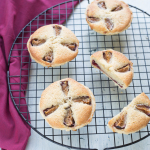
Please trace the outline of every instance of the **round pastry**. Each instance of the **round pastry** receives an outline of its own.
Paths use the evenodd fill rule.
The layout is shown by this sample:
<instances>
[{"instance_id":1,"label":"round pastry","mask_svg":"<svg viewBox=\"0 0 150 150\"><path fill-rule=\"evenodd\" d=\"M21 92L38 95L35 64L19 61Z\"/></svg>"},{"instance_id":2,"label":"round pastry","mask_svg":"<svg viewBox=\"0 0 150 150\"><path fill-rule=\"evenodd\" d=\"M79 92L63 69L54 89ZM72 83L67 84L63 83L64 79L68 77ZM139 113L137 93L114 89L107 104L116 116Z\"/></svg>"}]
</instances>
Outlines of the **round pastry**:
<instances>
[{"instance_id":1,"label":"round pastry","mask_svg":"<svg viewBox=\"0 0 150 150\"><path fill-rule=\"evenodd\" d=\"M61 80L53 83L44 90L41 96L40 103L40 112L43 117L48 123L52 128L64 130L68 131L71 130L75 131L76 130L86 125L91 122L95 109L95 99L91 91L85 86L74 80L70 78L66 78L66 79Z\"/></svg>"},{"instance_id":2,"label":"round pastry","mask_svg":"<svg viewBox=\"0 0 150 150\"><path fill-rule=\"evenodd\" d=\"M53 24L49 25L48 25L41 27L34 32L30 37L27 43L27 47L31 57L33 59L38 63L44 66L51 67L59 66L66 63L70 61L76 57L78 53L79 42L74 33L65 27L61 25Z\"/></svg>"},{"instance_id":3,"label":"round pastry","mask_svg":"<svg viewBox=\"0 0 150 150\"><path fill-rule=\"evenodd\" d=\"M132 101L127 107L123 107L125 108L117 115L111 119L108 123L108 127L114 132L122 133L127 134L133 133L137 131L138 131L146 126L150 120L150 101L147 95L144 94L146 93L142 93L135 98Z\"/></svg>"},{"instance_id":4,"label":"round pastry","mask_svg":"<svg viewBox=\"0 0 150 150\"><path fill-rule=\"evenodd\" d=\"M132 19L132 11L130 10L128 5L122 1L116 0L95 0L90 4L89 4L86 10L86 20L91 29L96 31L97 32L102 34L109 35L117 34L125 30L130 26Z\"/></svg>"},{"instance_id":5,"label":"round pastry","mask_svg":"<svg viewBox=\"0 0 150 150\"><path fill-rule=\"evenodd\" d=\"M110 49L111 50L105 50L96 52L92 55L91 55L90 59L91 65L95 68L99 69L101 71L107 76L117 85L122 89L126 89L128 87L132 80L133 76L133 63L130 61L121 53Z\"/></svg>"}]
</instances>

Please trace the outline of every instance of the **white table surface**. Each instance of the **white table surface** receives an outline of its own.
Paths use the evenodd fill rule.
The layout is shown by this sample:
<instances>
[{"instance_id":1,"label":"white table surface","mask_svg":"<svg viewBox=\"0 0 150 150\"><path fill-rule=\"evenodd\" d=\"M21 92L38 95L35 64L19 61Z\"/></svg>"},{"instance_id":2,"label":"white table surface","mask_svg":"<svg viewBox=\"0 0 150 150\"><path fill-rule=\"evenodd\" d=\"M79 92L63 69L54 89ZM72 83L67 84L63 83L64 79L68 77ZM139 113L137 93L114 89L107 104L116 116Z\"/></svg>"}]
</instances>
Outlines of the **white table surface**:
<instances>
[{"instance_id":1,"label":"white table surface","mask_svg":"<svg viewBox=\"0 0 150 150\"><path fill-rule=\"evenodd\" d=\"M69 148L65 148L65 147L54 144L51 142L47 140L42 137L37 133L31 129L31 135L28 142L26 149L27 150L49 150L49 149L53 150L57 149L58 150L65 150ZM150 137L149 137L145 139L144 140L130 146L118 149L119 150L148 150L150 149L150 145L149 140L150 142ZM123 0L127 3L137 7L149 13L150 15L150 1L148 0ZM101 144L100 142L99 144Z\"/></svg>"}]
</instances>

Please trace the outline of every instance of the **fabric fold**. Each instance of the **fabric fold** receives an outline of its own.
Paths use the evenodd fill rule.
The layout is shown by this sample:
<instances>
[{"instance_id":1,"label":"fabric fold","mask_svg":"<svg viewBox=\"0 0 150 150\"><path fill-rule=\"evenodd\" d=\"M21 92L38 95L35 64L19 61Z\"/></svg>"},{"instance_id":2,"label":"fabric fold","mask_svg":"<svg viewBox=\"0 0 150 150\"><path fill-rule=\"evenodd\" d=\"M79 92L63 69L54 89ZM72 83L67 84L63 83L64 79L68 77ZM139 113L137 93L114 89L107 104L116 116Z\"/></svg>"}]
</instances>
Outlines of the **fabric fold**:
<instances>
[{"instance_id":1,"label":"fabric fold","mask_svg":"<svg viewBox=\"0 0 150 150\"><path fill-rule=\"evenodd\" d=\"M21 112L28 112L25 96L27 86L30 63L24 63L26 62L30 62L29 54L27 50L26 44L22 46L15 44L11 55L9 67L8 66L8 60L10 51L13 43L15 39L24 26L31 20L40 13L45 10L55 5L65 1L66 0L57 0L53 1L47 0L5 0L1 1L0 8L0 55L1 56L0 63L0 107L1 105L0 114L0 147L4 149L11 150L25 150L26 145L28 141L30 134L30 127L20 116L14 106L9 93L7 78L7 71L9 71L9 76L11 76L9 79L10 83L10 87L14 100L18 107ZM72 12L72 4L77 5L78 1L65 4L61 6L61 18L58 22L59 15L57 15L52 19L49 14L46 18L50 20L46 22L46 24L55 23L59 24L63 24ZM22 113L25 119L29 121L30 119L29 113ZM53 12L59 14L59 10L58 9ZM21 38L16 42L22 43ZM26 36L30 37L29 32ZM65 10L67 7L67 15ZM24 42L27 42L27 37ZM20 57L26 55L26 57ZM22 67L22 72L21 70ZM20 83L21 80L21 85Z\"/></svg>"}]
</instances>

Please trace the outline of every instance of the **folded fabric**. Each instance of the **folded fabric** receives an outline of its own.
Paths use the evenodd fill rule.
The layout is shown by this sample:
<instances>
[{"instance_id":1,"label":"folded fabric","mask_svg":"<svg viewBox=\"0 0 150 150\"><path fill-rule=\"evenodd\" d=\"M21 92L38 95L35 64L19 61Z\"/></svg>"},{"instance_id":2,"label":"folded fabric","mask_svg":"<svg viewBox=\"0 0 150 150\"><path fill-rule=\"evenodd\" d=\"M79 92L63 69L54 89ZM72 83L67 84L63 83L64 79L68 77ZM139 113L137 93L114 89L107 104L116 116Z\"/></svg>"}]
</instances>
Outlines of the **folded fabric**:
<instances>
[{"instance_id":1,"label":"folded fabric","mask_svg":"<svg viewBox=\"0 0 150 150\"><path fill-rule=\"evenodd\" d=\"M27 86L28 76L24 76L29 74L28 69L30 67L30 63L20 63L23 62L30 62L29 57L17 57L23 55L29 56L25 43L23 46L15 44L13 49L19 49L21 51L13 50L11 55L16 57L11 57L9 67L8 66L8 59L11 47L16 37L23 27L38 14L48 8L65 1L66 0L54 0L56 1L48 0L5 0L1 1L0 8L0 57L1 55L0 64L0 107L1 105L0 114L0 146L2 149L13 150L24 150L26 146L28 139L30 135L30 128L24 120L20 116L16 110L11 99L8 88L7 81L7 71L9 71L9 76L11 76L10 80L11 86L12 93L14 100L16 104L22 104L17 108L22 112L27 112L26 102L25 98L18 98L21 97L25 97L25 93ZM72 11L72 4L77 5L79 1L74 1L76 2L72 2L65 4L60 7L66 12L65 9L67 5L67 15L61 11L61 19L59 22L58 19L59 15L52 16L56 18L51 18L52 15L47 15L47 19L50 21L46 21L46 24L54 23L63 24L69 16ZM30 119L29 113L24 113L23 115L26 119ZM54 13L59 13L59 9L55 10L54 9ZM22 72L19 68L23 68ZM24 83L26 84L20 84L20 82ZM21 43L22 41L17 41ZM21 75L21 80L19 79ZM21 92L18 91L21 89Z\"/></svg>"}]
</instances>

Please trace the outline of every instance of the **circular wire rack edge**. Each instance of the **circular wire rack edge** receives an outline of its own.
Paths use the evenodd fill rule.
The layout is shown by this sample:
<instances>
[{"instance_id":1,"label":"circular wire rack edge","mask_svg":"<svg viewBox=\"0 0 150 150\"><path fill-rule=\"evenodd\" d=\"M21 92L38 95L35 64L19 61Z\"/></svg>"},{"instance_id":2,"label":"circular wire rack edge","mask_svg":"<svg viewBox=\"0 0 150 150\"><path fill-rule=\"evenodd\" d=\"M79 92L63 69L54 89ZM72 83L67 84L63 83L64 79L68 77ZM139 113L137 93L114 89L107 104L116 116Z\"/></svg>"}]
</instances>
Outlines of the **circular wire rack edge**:
<instances>
[{"instance_id":1,"label":"circular wire rack edge","mask_svg":"<svg viewBox=\"0 0 150 150\"><path fill-rule=\"evenodd\" d=\"M7 73L8 85L11 98L15 107L19 114L28 125L35 131L43 137L48 140L59 145L64 146L69 148L80 149L85 149L85 150L89 148L85 148L70 146L63 144L60 143L53 140L49 138L48 138L41 133L33 126L31 124L26 118L24 118L23 114L22 114L17 106L12 93L10 85L10 78L11 76L9 74L9 70ZM27 24L20 32L16 38L11 48L10 55L9 53L8 65L9 67L11 55L14 47L15 43L17 40L19 36L29 24L30 24L37 18L41 15L45 13L53 8L57 7L63 4L65 4L73 1L67 1L56 5L52 7L47 9L38 15ZM149 132L148 130L148 135L144 136L144 137L137 140L131 143L125 144L118 146L111 147L105 148L105 150L118 148L128 146L132 144L136 143L148 137L149 136ZM129 5L129 6L138 10L144 13L149 16L150 16L150 15L142 10L131 5ZM80 0L73 0L75 1L79 1L80 3ZM93 149L93 150L96 148L90 148L91 149ZM73 12L74 14L74 11Z\"/></svg>"}]
</instances>

